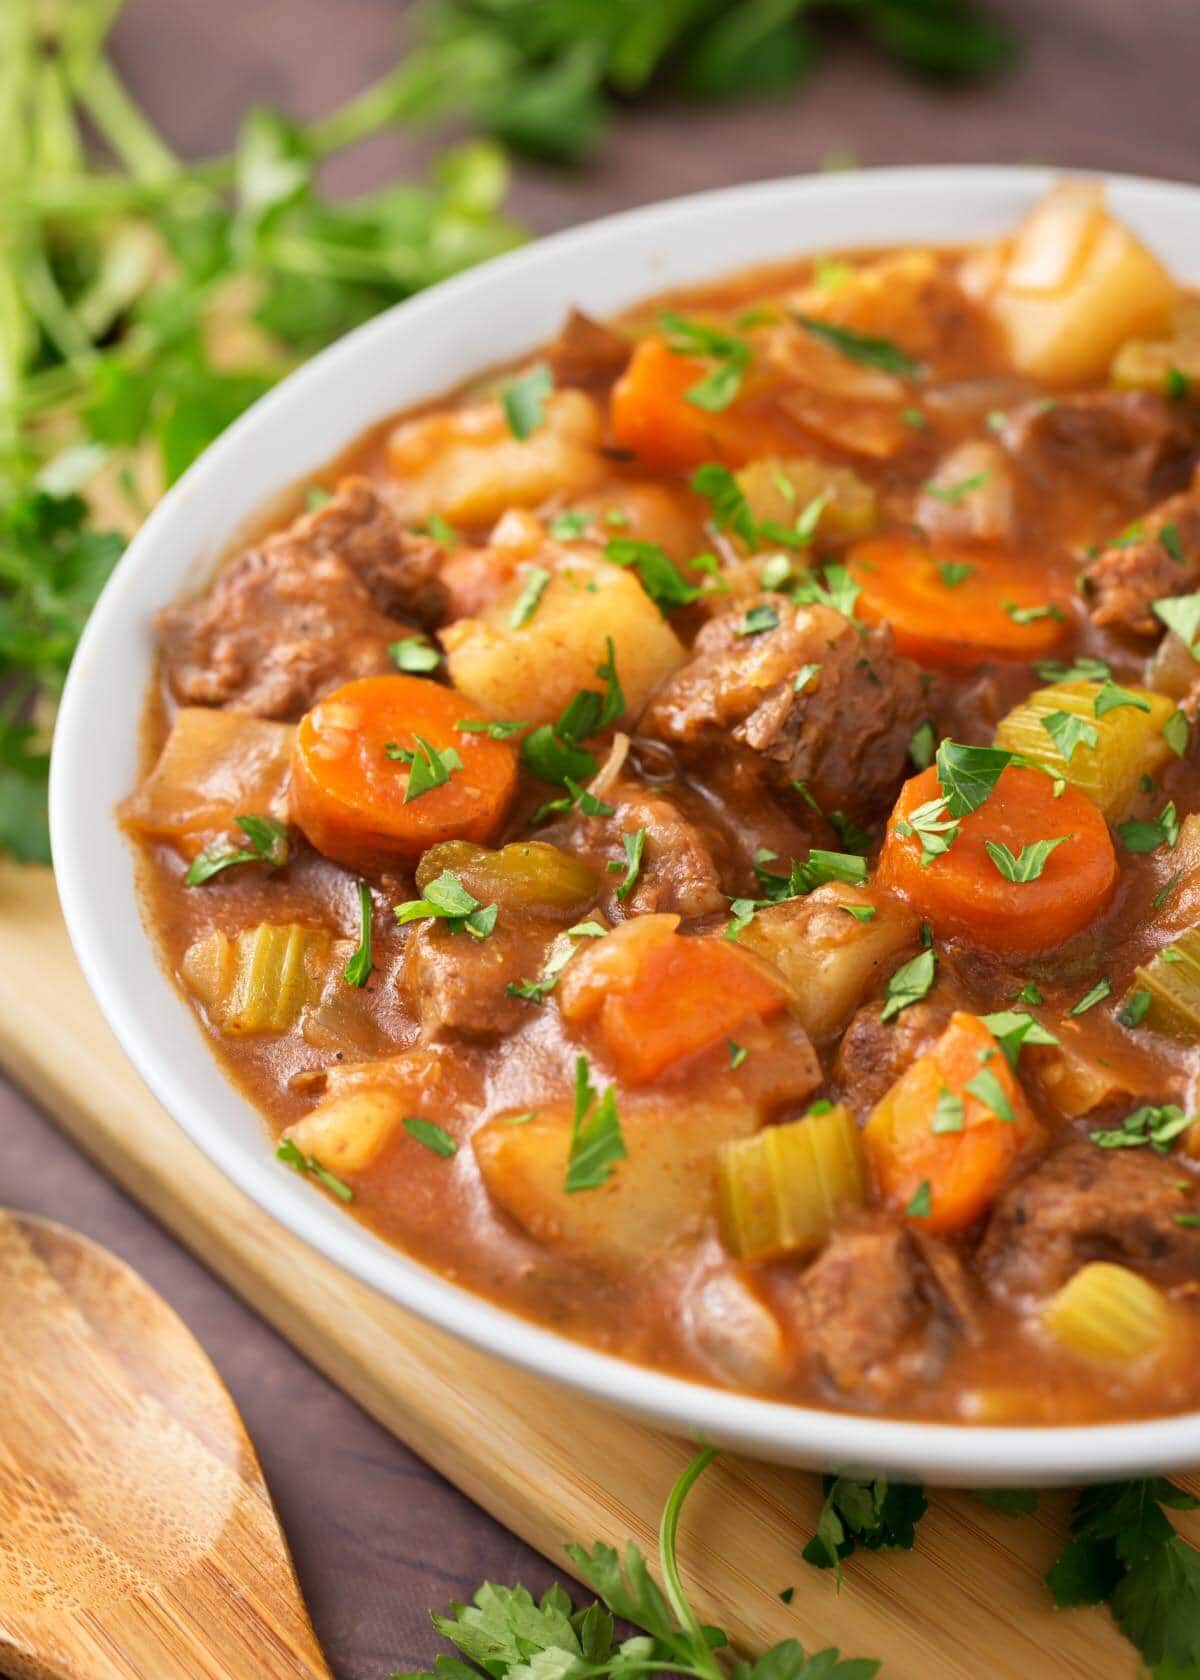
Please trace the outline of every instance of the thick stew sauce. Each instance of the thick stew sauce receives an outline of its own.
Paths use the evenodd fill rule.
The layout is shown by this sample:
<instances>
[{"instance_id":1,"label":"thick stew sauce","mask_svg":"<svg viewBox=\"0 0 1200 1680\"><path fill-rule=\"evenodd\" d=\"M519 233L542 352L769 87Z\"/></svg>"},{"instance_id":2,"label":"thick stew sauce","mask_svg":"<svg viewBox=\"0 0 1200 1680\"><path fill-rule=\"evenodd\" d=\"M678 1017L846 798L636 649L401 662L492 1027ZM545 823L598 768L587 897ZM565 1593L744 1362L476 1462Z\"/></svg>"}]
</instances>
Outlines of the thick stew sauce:
<instances>
[{"instance_id":1,"label":"thick stew sauce","mask_svg":"<svg viewBox=\"0 0 1200 1680\"><path fill-rule=\"evenodd\" d=\"M150 926L223 1064L278 1133L280 1162L429 1266L531 1318L641 1363L798 1403L976 1423L1068 1423L1200 1407L1200 759L1200 310L1088 185L1064 183L1007 238L988 248L831 254L660 300L608 325L574 314L539 357L375 431L304 492L305 506L224 565L205 594L163 612L146 775L121 812L142 860Z\"/></svg>"}]
</instances>

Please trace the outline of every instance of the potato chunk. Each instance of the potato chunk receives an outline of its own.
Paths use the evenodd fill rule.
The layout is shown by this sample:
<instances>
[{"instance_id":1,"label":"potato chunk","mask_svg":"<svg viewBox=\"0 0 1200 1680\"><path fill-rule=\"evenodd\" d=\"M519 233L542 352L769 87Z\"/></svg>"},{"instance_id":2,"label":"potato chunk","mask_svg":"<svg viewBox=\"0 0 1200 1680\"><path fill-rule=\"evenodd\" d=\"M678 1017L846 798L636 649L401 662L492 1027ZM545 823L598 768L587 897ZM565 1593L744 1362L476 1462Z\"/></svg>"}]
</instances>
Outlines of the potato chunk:
<instances>
[{"instance_id":1,"label":"potato chunk","mask_svg":"<svg viewBox=\"0 0 1200 1680\"><path fill-rule=\"evenodd\" d=\"M465 1115L478 1102L478 1083L460 1059L453 1060L433 1050L416 1049L383 1060L331 1068L326 1096L309 1114L286 1129L283 1136L334 1174L353 1174L371 1166L408 1115L437 1122L454 1134Z\"/></svg>"},{"instance_id":2,"label":"potato chunk","mask_svg":"<svg viewBox=\"0 0 1200 1680\"><path fill-rule=\"evenodd\" d=\"M1059 184L1037 205L1012 236L966 262L963 283L979 298L1006 338L1010 360L1017 371L1037 379L1080 382L1103 379L1118 348L1128 339L1164 337L1170 332L1177 293L1169 274L1145 246L1109 214L1100 185L1070 180Z\"/></svg>"},{"instance_id":3,"label":"potato chunk","mask_svg":"<svg viewBox=\"0 0 1200 1680\"><path fill-rule=\"evenodd\" d=\"M621 1098L620 1114L627 1155L603 1187L571 1194L565 1188L572 1119L568 1103L547 1104L523 1124L511 1124L501 1115L474 1134L474 1150L491 1197L536 1241L589 1264L621 1272L640 1267L682 1240L699 1233L715 1216L715 1158L719 1144L756 1132L762 1120L756 1105L734 1101L714 1102L638 1094Z\"/></svg>"},{"instance_id":4,"label":"potato chunk","mask_svg":"<svg viewBox=\"0 0 1200 1680\"><path fill-rule=\"evenodd\" d=\"M179 843L190 854L198 849L199 838L231 830L238 815L249 812L286 820L289 761L295 730L290 725L209 707L185 707L179 711L156 764L136 792L124 801L119 814L124 825L138 834Z\"/></svg>"},{"instance_id":5,"label":"potato chunk","mask_svg":"<svg viewBox=\"0 0 1200 1680\"><path fill-rule=\"evenodd\" d=\"M523 623L513 624L514 608L532 573L527 566L473 618L456 621L441 632L453 686L486 715L540 724L554 721L579 689L598 686L596 668L605 660L607 639L611 638L629 714L636 717L652 689L686 659L684 648L634 576L581 547L568 551L548 542L540 562L551 575L532 612Z\"/></svg>"},{"instance_id":6,"label":"potato chunk","mask_svg":"<svg viewBox=\"0 0 1200 1680\"><path fill-rule=\"evenodd\" d=\"M831 1035L853 1011L893 956L916 937L918 918L898 900L862 888L830 884L806 896L761 909L739 936L739 943L763 957L777 969L788 986L793 1013L814 1039ZM861 920L846 905L875 912L869 919Z\"/></svg>"},{"instance_id":7,"label":"potato chunk","mask_svg":"<svg viewBox=\"0 0 1200 1680\"><path fill-rule=\"evenodd\" d=\"M585 493L611 471L601 454L602 428L598 405L580 391L562 390L546 399L544 422L525 439L517 439L509 429L501 403L492 401L402 421L390 434L387 445L388 463L397 483L396 500L403 517L417 520L435 512L452 522L474 525L488 524L512 507L533 507L552 495Z\"/></svg>"}]
</instances>

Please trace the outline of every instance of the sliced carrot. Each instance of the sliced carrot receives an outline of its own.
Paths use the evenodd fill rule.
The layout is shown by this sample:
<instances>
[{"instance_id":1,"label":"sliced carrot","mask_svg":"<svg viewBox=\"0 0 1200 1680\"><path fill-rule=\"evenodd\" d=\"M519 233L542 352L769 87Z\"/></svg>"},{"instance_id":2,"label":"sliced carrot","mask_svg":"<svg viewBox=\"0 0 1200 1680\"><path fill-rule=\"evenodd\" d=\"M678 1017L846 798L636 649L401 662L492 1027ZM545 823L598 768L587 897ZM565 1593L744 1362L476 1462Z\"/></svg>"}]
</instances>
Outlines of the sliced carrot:
<instances>
[{"instance_id":1,"label":"sliced carrot","mask_svg":"<svg viewBox=\"0 0 1200 1680\"><path fill-rule=\"evenodd\" d=\"M967 549L934 548L907 536L884 536L865 540L851 549L846 565L860 589L857 613L867 624L891 623L899 651L925 665L968 668L985 659L1029 661L1045 655L1060 643L1068 627L1067 598L1041 568L1022 557Z\"/></svg>"},{"instance_id":2,"label":"sliced carrot","mask_svg":"<svg viewBox=\"0 0 1200 1680\"><path fill-rule=\"evenodd\" d=\"M991 1032L978 1017L957 1011L934 1046L910 1065L873 1110L862 1135L880 1197L931 1232L950 1233L964 1230L986 1211L1020 1154L1038 1145L1042 1135L1019 1084Z\"/></svg>"},{"instance_id":3,"label":"sliced carrot","mask_svg":"<svg viewBox=\"0 0 1200 1680\"><path fill-rule=\"evenodd\" d=\"M920 824L910 833L912 816L943 795L934 766L906 782L891 816L876 876L880 885L899 894L940 933L960 937L993 952L1022 956L1055 947L1085 927L1104 908L1115 886L1118 866L1105 818L1091 801L1068 784L1055 796L1056 781L1043 771L1012 766L1004 769L988 799L960 819L948 850L931 858L922 843ZM1009 880L987 848L988 841L1019 859L1025 847L1065 837L1046 857L1040 873L1033 879ZM934 821L950 821L948 812L931 813ZM950 831L944 829L936 838L945 841Z\"/></svg>"},{"instance_id":4,"label":"sliced carrot","mask_svg":"<svg viewBox=\"0 0 1200 1680\"><path fill-rule=\"evenodd\" d=\"M493 838L503 821L517 784L517 756L513 746L454 728L459 721L477 716L478 710L455 691L420 677L397 675L366 678L345 684L310 710L300 722L292 758L291 808L294 820L319 852L357 871L373 874L401 860L413 860L437 842L459 838L483 842ZM401 755L412 751L429 763L422 741L436 758L432 779L446 779L409 799L414 766ZM449 748L457 755L460 766L440 758Z\"/></svg>"},{"instance_id":5,"label":"sliced carrot","mask_svg":"<svg viewBox=\"0 0 1200 1680\"><path fill-rule=\"evenodd\" d=\"M671 914L634 917L578 954L560 982L560 1012L570 1025L596 1021L606 1052L621 1079L634 1085L649 1082L682 1057L693 1055L726 1038L749 1017L767 1017L784 1007L785 993L756 959L721 938L685 937L675 932L679 918Z\"/></svg>"},{"instance_id":6,"label":"sliced carrot","mask_svg":"<svg viewBox=\"0 0 1200 1680\"><path fill-rule=\"evenodd\" d=\"M736 466L794 445L797 433L749 411L744 397L715 413L689 402L687 395L711 371L703 362L673 352L660 339L648 338L639 343L626 371L613 389L610 415L616 446L632 451L645 464L661 470L684 470L713 460Z\"/></svg>"}]
</instances>

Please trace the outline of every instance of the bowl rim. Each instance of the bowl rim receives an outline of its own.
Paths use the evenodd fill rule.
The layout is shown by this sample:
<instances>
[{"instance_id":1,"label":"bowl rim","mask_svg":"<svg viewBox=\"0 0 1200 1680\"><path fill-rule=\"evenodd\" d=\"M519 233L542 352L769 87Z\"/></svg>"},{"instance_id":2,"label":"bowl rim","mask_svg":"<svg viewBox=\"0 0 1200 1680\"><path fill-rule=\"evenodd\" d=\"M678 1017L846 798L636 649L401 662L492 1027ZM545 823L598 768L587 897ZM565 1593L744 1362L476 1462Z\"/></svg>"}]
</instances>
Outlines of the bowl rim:
<instances>
[{"instance_id":1,"label":"bowl rim","mask_svg":"<svg viewBox=\"0 0 1200 1680\"><path fill-rule=\"evenodd\" d=\"M355 329L281 381L226 431L166 494L125 550L86 627L62 697L51 762L50 805L53 857L64 916L83 974L118 1042L161 1105L231 1181L292 1234L402 1307L492 1355L676 1433L698 1435L775 1462L873 1471L969 1486L1067 1482L1176 1469L1200 1463L1200 1411L1126 1422L1062 1425L991 1425L898 1419L770 1400L642 1366L571 1339L447 1280L373 1235L277 1164L259 1115L257 1144L228 1136L180 1075L156 1006L171 1014L166 995L182 1003L154 953L160 995L146 998L149 969L132 944L153 945L139 917L124 956L102 910L108 897L97 878L97 820L103 825L99 861L128 896L113 838L117 827L112 806L97 809L95 780L130 744L113 746L95 727L132 669L140 707L148 649L150 607L178 597L179 585L156 593L151 573L173 544L186 543L189 514L236 460L320 392L343 365L412 338L452 309L480 305L504 288L535 287L569 258L603 259L606 245L656 236L729 215L754 218L849 206L860 212L899 196L1029 202L1064 171L1038 167L921 166L784 178L696 193L612 215L541 239L437 285ZM1068 174L1105 180L1114 197L1135 200L1146 217L1197 217L1200 187L1134 176L1071 169ZM141 658L131 659L115 637L142 624ZM817 248L798 224L790 241L796 252ZM712 264L713 277L740 267L735 255ZM129 879L133 858L117 833Z\"/></svg>"}]
</instances>

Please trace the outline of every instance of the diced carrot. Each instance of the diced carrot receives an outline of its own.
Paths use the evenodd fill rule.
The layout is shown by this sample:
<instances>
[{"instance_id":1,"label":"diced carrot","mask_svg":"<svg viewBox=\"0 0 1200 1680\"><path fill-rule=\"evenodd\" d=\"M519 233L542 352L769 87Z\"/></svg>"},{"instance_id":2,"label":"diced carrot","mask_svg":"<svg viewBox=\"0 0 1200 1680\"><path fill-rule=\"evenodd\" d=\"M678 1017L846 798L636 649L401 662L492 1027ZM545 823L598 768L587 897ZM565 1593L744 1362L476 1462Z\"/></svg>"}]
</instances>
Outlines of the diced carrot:
<instances>
[{"instance_id":1,"label":"diced carrot","mask_svg":"<svg viewBox=\"0 0 1200 1680\"><path fill-rule=\"evenodd\" d=\"M476 716L478 711L453 690L418 676L398 675L366 678L347 683L309 710L299 725L292 760L291 810L295 821L318 851L356 871L375 874L400 860L413 860L437 842L458 838L486 842L496 835L511 801L517 780L517 755L512 745L455 729L457 722ZM429 766L421 741L433 752L433 786L409 799L411 775L422 772L400 755L413 751ZM440 757L451 748L460 763Z\"/></svg>"},{"instance_id":2,"label":"diced carrot","mask_svg":"<svg viewBox=\"0 0 1200 1680\"><path fill-rule=\"evenodd\" d=\"M1041 567L1020 556L963 549L934 548L907 536L884 536L865 540L852 548L846 565L860 589L857 613L868 624L891 623L899 651L925 665L968 668L985 659L1028 661L1043 656L1058 646L1069 624L1066 598Z\"/></svg>"},{"instance_id":3,"label":"diced carrot","mask_svg":"<svg viewBox=\"0 0 1200 1680\"><path fill-rule=\"evenodd\" d=\"M1019 1084L991 1032L978 1017L957 1011L934 1046L911 1064L872 1111L862 1137L881 1198L932 1232L949 1233L965 1230L986 1211L1020 1154L1038 1145L1042 1135Z\"/></svg>"},{"instance_id":4,"label":"diced carrot","mask_svg":"<svg viewBox=\"0 0 1200 1680\"><path fill-rule=\"evenodd\" d=\"M680 936L675 930L680 919L672 914L636 916L578 954L565 972L558 993L563 1018L572 1026L595 1020L605 1049L620 1078L633 1085L649 1082L682 1057L693 1055L726 1038L749 1017L767 1017L783 1007L786 993L759 961L724 939Z\"/></svg>"},{"instance_id":5,"label":"diced carrot","mask_svg":"<svg viewBox=\"0 0 1200 1680\"><path fill-rule=\"evenodd\" d=\"M618 447L632 451L645 465L664 470L685 470L713 460L735 466L768 454L786 452L796 435L759 414L747 413L744 399L735 400L728 408L713 413L689 401L686 393L702 381L709 370L703 362L673 352L660 339L648 338L639 343L626 371L612 391L611 410L613 437Z\"/></svg>"},{"instance_id":6,"label":"diced carrot","mask_svg":"<svg viewBox=\"0 0 1200 1680\"><path fill-rule=\"evenodd\" d=\"M920 825L910 833L912 816L943 795L934 766L906 782L890 818L877 873L877 883L901 896L940 933L957 936L999 954L1024 955L1053 948L1084 928L1104 908L1116 884L1118 870L1112 841L1104 817L1090 800L1068 784L1055 796L1055 779L1038 769L1005 767L987 800L959 820L948 850L930 857L922 844ZM1019 860L1024 847L1065 837L1048 855L1035 879L1009 880L987 847L989 841ZM932 813L934 822L951 820L947 812Z\"/></svg>"}]
</instances>

